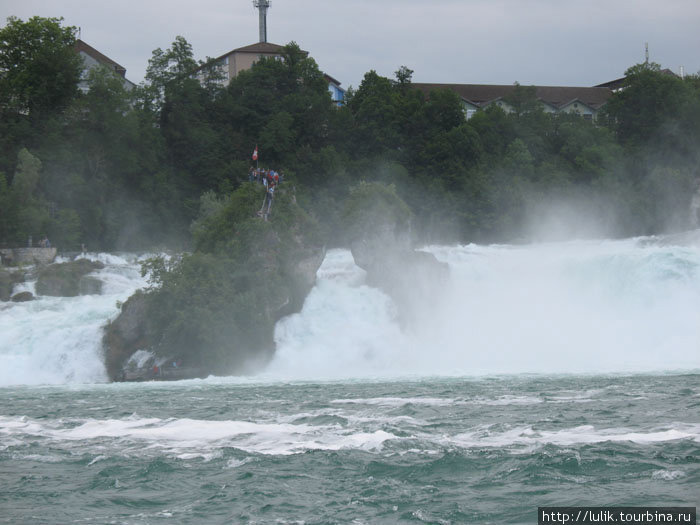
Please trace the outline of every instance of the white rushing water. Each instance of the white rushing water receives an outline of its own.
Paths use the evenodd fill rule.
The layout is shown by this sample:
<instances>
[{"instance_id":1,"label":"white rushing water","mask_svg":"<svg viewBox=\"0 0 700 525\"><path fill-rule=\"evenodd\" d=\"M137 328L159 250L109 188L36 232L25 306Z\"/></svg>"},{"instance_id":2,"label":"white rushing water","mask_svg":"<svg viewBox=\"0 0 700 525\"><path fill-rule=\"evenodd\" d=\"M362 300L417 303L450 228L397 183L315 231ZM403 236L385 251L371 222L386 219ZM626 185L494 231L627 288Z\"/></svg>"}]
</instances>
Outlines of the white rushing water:
<instances>
[{"instance_id":1,"label":"white rushing water","mask_svg":"<svg viewBox=\"0 0 700 525\"><path fill-rule=\"evenodd\" d=\"M58 297L40 296L36 300L22 303L0 302L0 385L80 383L106 381L106 374L102 358L101 339L105 323L118 314L117 302L126 300L137 289L145 285L136 256L119 256L107 254L87 254L86 258L104 263L106 267L91 274L102 281L102 293L98 295L86 295L75 297ZM26 290L34 292L34 281L18 285L15 291Z\"/></svg>"},{"instance_id":2,"label":"white rushing water","mask_svg":"<svg viewBox=\"0 0 700 525\"><path fill-rule=\"evenodd\" d=\"M331 378L406 375L466 375L490 373L568 373L687 370L700 368L700 245L667 245L655 239L630 239L619 241L592 241L520 246L436 246L425 249L450 266L450 284L437 292L425 307L419 323L402 332L394 305L386 295L363 284L363 272L354 265L351 254L343 250L330 251L320 271L318 284L307 299L302 312L277 323L277 357L268 370L272 376L300 378Z\"/></svg>"},{"instance_id":3,"label":"white rushing water","mask_svg":"<svg viewBox=\"0 0 700 525\"><path fill-rule=\"evenodd\" d=\"M436 289L416 325L402 329L395 305L385 293L364 284L365 272L355 265L349 250L330 250L301 312L279 321L276 328L277 356L258 380L370 378L437 375L474 375L498 373L579 373L695 370L700 368L700 244L671 245L656 239L630 239L617 241L592 241L520 246L435 246L425 249L450 266L449 286ZM123 301L144 284L136 257L99 256L107 266L94 274L104 282L102 294L69 298L41 297L29 303L0 303L0 385L87 382L106 381L101 352L102 326L118 313L117 301ZM32 282L21 286L32 290Z\"/></svg>"}]
</instances>

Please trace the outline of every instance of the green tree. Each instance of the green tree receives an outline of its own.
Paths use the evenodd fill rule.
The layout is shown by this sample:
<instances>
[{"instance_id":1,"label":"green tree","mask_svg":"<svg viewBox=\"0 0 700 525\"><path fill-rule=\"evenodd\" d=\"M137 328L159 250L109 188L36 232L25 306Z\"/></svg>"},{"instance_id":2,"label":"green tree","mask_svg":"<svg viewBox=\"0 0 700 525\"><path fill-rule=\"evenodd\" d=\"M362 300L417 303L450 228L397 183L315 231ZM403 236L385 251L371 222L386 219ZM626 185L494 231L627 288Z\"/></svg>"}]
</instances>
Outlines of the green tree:
<instances>
[{"instance_id":1,"label":"green tree","mask_svg":"<svg viewBox=\"0 0 700 525\"><path fill-rule=\"evenodd\" d=\"M7 241L13 244L23 245L30 236L38 241L39 235L46 235L49 218L47 206L37 193L42 165L40 159L30 153L27 149L23 148L18 155L17 168L9 192L5 190L10 207L2 214L7 214L5 230L8 236Z\"/></svg>"},{"instance_id":2,"label":"green tree","mask_svg":"<svg viewBox=\"0 0 700 525\"><path fill-rule=\"evenodd\" d=\"M25 22L15 17L8 17L6 26L0 30L0 112L26 114L35 119L44 118L47 114L64 109L78 94L77 88L83 65L81 58L74 50L76 27L61 27L62 18L44 18L35 16Z\"/></svg>"},{"instance_id":3,"label":"green tree","mask_svg":"<svg viewBox=\"0 0 700 525\"><path fill-rule=\"evenodd\" d=\"M352 140L354 148L359 155L377 154L395 149L400 141L400 132L397 125L397 113L393 98L393 86L390 80L377 74L373 69L365 74L362 82L347 105L354 116L355 127Z\"/></svg>"},{"instance_id":4,"label":"green tree","mask_svg":"<svg viewBox=\"0 0 700 525\"><path fill-rule=\"evenodd\" d=\"M656 148L687 153L697 149L697 144L700 139L700 91L694 88L692 79L685 81L670 73L661 70L657 63L645 64L634 65L626 71L624 88L614 94L607 104L605 110L621 142L633 147L645 147L653 141Z\"/></svg>"},{"instance_id":5,"label":"green tree","mask_svg":"<svg viewBox=\"0 0 700 525\"><path fill-rule=\"evenodd\" d=\"M518 117L524 114L537 111L542 111L542 107L537 98L535 86L523 86L516 82L513 91L504 97L504 101L508 103L513 109L513 111Z\"/></svg>"},{"instance_id":6,"label":"green tree","mask_svg":"<svg viewBox=\"0 0 700 525\"><path fill-rule=\"evenodd\" d=\"M164 102L166 94L166 88L174 83L181 82L190 77L198 67L198 63L194 60L192 47L184 37L178 35L168 49L164 51L160 48L154 50L147 66L144 87L140 93L144 109L159 112Z\"/></svg>"}]
</instances>

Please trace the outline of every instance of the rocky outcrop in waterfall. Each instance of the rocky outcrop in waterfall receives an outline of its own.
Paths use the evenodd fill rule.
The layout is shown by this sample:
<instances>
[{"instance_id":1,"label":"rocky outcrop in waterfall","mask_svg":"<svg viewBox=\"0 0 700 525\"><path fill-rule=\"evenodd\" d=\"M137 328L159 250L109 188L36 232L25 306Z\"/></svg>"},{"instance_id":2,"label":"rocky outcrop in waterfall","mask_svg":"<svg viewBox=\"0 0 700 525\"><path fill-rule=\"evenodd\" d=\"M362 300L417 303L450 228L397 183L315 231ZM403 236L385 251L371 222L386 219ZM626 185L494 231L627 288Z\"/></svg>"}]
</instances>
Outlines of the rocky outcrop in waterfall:
<instances>
[{"instance_id":1,"label":"rocky outcrop in waterfall","mask_svg":"<svg viewBox=\"0 0 700 525\"><path fill-rule=\"evenodd\" d=\"M398 234L388 225L381 225L372 233L351 243L351 251L356 264L367 272L367 284L377 287L392 297L398 308L404 325L410 325L423 316L432 303L440 296L440 290L447 282L449 271L447 264L439 261L432 254L416 250L412 248L405 235Z\"/></svg>"},{"instance_id":2,"label":"rocky outcrop in waterfall","mask_svg":"<svg viewBox=\"0 0 700 525\"><path fill-rule=\"evenodd\" d=\"M281 191L276 195L274 210L267 222L256 215L261 195L253 185L243 187L223 201L211 203L206 216L196 223L193 232L198 250L175 261L153 260L146 265L153 279L153 287L132 297L122 305L120 315L106 327L103 343L106 366L110 379L161 379L248 373L264 365L274 354L274 325L280 318L300 310L306 297L314 285L316 273L324 258L325 250L317 232L318 226L296 203L292 196ZM140 360L141 373L133 370L133 355L138 351L150 352L151 358Z\"/></svg>"},{"instance_id":3,"label":"rocky outcrop in waterfall","mask_svg":"<svg viewBox=\"0 0 700 525\"><path fill-rule=\"evenodd\" d=\"M104 268L104 264L98 261L92 261L85 259L79 259L74 261L43 266L38 269L37 274L36 290L38 295L70 297L81 295L100 294L102 284L100 280L88 275L92 272Z\"/></svg>"},{"instance_id":4,"label":"rocky outcrop in waterfall","mask_svg":"<svg viewBox=\"0 0 700 525\"><path fill-rule=\"evenodd\" d=\"M407 205L397 196L394 187L375 183L362 183L353 189L345 210L352 254L356 264L367 272L367 283L382 290L394 299L405 325L410 325L419 318L439 295L441 287L445 286L449 275L449 267L429 253L415 250L411 243L410 230L411 217Z\"/></svg>"}]
</instances>

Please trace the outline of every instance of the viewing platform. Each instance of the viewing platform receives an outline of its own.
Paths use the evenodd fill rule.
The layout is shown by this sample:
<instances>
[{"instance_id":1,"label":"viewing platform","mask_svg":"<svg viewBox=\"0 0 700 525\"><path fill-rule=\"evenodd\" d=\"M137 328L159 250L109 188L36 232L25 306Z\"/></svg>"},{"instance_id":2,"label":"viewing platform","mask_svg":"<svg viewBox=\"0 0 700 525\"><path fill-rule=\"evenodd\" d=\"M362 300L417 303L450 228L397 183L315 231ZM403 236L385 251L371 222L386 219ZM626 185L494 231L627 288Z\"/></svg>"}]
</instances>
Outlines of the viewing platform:
<instances>
[{"instance_id":1,"label":"viewing platform","mask_svg":"<svg viewBox=\"0 0 700 525\"><path fill-rule=\"evenodd\" d=\"M0 248L0 258L3 265L40 264L49 264L55 260L58 250L54 247L26 247L24 248Z\"/></svg>"}]
</instances>

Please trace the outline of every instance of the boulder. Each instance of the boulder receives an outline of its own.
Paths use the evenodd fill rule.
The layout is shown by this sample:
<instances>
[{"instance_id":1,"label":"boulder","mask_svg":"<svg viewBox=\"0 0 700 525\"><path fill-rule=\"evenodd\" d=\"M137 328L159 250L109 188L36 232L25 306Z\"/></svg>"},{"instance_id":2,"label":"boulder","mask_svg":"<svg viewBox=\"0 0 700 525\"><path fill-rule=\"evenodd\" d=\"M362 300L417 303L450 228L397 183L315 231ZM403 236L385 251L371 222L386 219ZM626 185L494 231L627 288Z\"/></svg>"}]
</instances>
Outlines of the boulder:
<instances>
[{"instance_id":1,"label":"boulder","mask_svg":"<svg viewBox=\"0 0 700 525\"><path fill-rule=\"evenodd\" d=\"M86 259L79 259L74 261L66 263L53 264L40 268L37 273L37 278L36 291L38 295L70 297L86 294L95 293L96 285L90 282L91 278L86 281L84 280L86 275L96 270L104 268L104 264L97 261L90 261Z\"/></svg>"},{"instance_id":2,"label":"boulder","mask_svg":"<svg viewBox=\"0 0 700 525\"><path fill-rule=\"evenodd\" d=\"M97 295L101 294L103 284L101 280L97 278L92 276L87 275L80 278L79 283L79 295Z\"/></svg>"},{"instance_id":3,"label":"boulder","mask_svg":"<svg viewBox=\"0 0 700 525\"><path fill-rule=\"evenodd\" d=\"M138 291L125 302L121 306L120 314L106 326L103 338L103 348L105 348L105 363L109 377L114 380L122 376L121 371L123 365L139 348L147 348L151 343L148 337L147 297L143 292Z\"/></svg>"},{"instance_id":4,"label":"boulder","mask_svg":"<svg viewBox=\"0 0 700 525\"><path fill-rule=\"evenodd\" d=\"M30 292L28 291L24 291L16 294L11 297L11 301L14 302L24 302L31 301L35 299L34 295Z\"/></svg>"},{"instance_id":5,"label":"boulder","mask_svg":"<svg viewBox=\"0 0 700 525\"><path fill-rule=\"evenodd\" d=\"M10 300L14 286L24 280L24 273L20 271L10 271L0 268L0 301L6 301Z\"/></svg>"}]
</instances>

